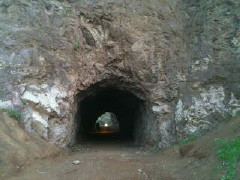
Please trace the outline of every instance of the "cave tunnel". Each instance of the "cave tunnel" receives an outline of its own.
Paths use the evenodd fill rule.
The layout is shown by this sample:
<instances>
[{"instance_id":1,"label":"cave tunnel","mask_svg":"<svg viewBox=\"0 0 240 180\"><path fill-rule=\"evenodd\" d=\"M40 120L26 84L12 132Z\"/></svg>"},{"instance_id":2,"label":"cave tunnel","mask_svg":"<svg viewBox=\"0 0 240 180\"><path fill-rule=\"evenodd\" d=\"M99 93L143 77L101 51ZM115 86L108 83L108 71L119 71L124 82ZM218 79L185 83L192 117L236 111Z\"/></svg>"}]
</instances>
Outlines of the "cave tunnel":
<instances>
[{"instance_id":1,"label":"cave tunnel","mask_svg":"<svg viewBox=\"0 0 240 180\"><path fill-rule=\"evenodd\" d=\"M81 144L93 139L100 140L110 138L115 138L118 140L126 140L136 142L140 131L140 125L142 124L145 105L145 101L136 96L129 91L110 86L106 87L101 87L97 85L92 87L91 87L84 92L78 93L77 104L77 112L75 116L77 126L76 133L76 143ZM96 122L100 116L106 112L110 112L115 115L119 124L119 130L117 133L100 135L93 132L96 127Z\"/></svg>"}]
</instances>

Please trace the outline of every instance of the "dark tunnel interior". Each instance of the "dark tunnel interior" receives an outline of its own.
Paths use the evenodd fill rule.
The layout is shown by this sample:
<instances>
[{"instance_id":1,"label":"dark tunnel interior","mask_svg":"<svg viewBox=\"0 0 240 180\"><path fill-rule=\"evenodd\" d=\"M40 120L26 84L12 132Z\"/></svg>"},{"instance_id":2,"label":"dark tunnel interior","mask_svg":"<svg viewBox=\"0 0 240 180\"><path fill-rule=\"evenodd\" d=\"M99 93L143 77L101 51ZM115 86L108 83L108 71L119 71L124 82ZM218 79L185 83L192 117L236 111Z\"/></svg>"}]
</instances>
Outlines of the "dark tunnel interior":
<instances>
[{"instance_id":1,"label":"dark tunnel interior","mask_svg":"<svg viewBox=\"0 0 240 180\"><path fill-rule=\"evenodd\" d=\"M137 97L129 91L122 90L112 87L105 87L103 88L97 87L92 89L85 92L84 94L80 95L77 105L76 124L77 122L76 139L77 143L83 143L91 139L98 139L102 140L110 137L122 140L132 140L134 143L136 136L136 129L138 128L138 124L141 123L141 119L143 111L144 105L144 101ZM97 119L105 112L110 112L116 115L119 125L119 132L112 134L98 135L93 133L94 127L95 129Z\"/></svg>"}]
</instances>

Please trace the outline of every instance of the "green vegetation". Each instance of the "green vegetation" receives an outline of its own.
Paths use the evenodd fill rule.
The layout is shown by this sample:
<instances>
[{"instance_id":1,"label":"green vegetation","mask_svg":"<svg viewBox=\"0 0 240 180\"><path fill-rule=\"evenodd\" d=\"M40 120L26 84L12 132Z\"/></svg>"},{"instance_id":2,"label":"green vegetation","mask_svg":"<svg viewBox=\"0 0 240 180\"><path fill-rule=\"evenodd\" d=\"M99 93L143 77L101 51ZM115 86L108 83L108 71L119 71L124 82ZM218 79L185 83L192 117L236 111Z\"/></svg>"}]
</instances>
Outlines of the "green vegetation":
<instances>
[{"instance_id":1,"label":"green vegetation","mask_svg":"<svg viewBox=\"0 0 240 180\"><path fill-rule=\"evenodd\" d=\"M63 6L62 9L63 7L62 12L62 16L66 16L70 11L71 10L67 7Z\"/></svg>"},{"instance_id":2,"label":"green vegetation","mask_svg":"<svg viewBox=\"0 0 240 180\"><path fill-rule=\"evenodd\" d=\"M27 105L28 104L26 99L20 98L21 101L23 105Z\"/></svg>"},{"instance_id":3,"label":"green vegetation","mask_svg":"<svg viewBox=\"0 0 240 180\"><path fill-rule=\"evenodd\" d=\"M79 47L79 42L78 41L74 41L73 45L73 49L76 51L80 46Z\"/></svg>"},{"instance_id":4,"label":"green vegetation","mask_svg":"<svg viewBox=\"0 0 240 180\"><path fill-rule=\"evenodd\" d=\"M159 153L164 150L166 150L164 148L160 148L158 145L154 145L154 146L147 147L149 148L147 149L149 152L154 154Z\"/></svg>"},{"instance_id":5,"label":"green vegetation","mask_svg":"<svg viewBox=\"0 0 240 180\"><path fill-rule=\"evenodd\" d=\"M221 160L221 169L223 169L225 173L222 177L221 180L232 180L235 178L236 174L236 165L240 160L240 139L236 138L237 139L225 140L216 140L215 142L215 146L217 153L218 158Z\"/></svg>"},{"instance_id":6,"label":"green vegetation","mask_svg":"<svg viewBox=\"0 0 240 180\"><path fill-rule=\"evenodd\" d=\"M3 112L7 112L9 116L17 120L20 120L21 118L21 112L19 110L11 108L5 108L0 110Z\"/></svg>"},{"instance_id":7,"label":"green vegetation","mask_svg":"<svg viewBox=\"0 0 240 180\"><path fill-rule=\"evenodd\" d=\"M189 144L189 143L194 141L199 137L197 136L191 135L193 136L188 136L188 137L182 140L177 143L178 145L182 145Z\"/></svg>"},{"instance_id":8,"label":"green vegetation","mask_svg":"<svg viewBox=\"0 0 240 180\"><path fill-rule=\"evenodd\" d=\"M240 110L239 110L237 111L236 111L232 117L232 119L234 119L240 117Z\"/></svg>"}]
</instances>

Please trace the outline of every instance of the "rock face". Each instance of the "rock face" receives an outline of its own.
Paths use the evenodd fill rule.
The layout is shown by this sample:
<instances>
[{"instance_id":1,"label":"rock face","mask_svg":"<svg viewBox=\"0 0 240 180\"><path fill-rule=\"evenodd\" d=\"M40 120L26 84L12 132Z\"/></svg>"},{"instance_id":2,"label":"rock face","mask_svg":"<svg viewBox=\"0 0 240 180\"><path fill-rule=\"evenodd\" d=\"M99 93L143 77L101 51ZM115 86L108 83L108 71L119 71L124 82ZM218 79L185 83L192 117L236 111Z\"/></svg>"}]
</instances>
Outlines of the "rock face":
<instances>
[{"instance_id":1,"label":"rock face","mask_svg":"<svg viewBox=\"0 0 240 180\"><path fill-rule=\"evenodd\" d=\"M40 159L48 157L54 157L60 154L60 150L54 146L48 143L41 138L37 136L29 134L22 129L19 125L17 121L11 118L5 113L0 112L0 179L6 179L7 174L12 173L20 170L29 164L32 160L36 159Z\"/></svg>"},{"instance_id":2,"label":"rock face","mask_svg":"<svg viewBox=\"0 0 240 180\"><path fill-rule=\"evenodd\" d=\"M201 134L216 127L219 123L240 110L240 29L240 2L236 0L217 0L213 1L205 0L145 0L141 1L129 0L106 0L94 1L90 0L80 1L35 0L30 2L26 0L0 0L0 107L20 109L24 115L21 121L27 131L37 133L49 141L60 146L64 146L74 143L74 134L76 134L76 107L78 103L76 96L81 92L86 91L97 83L104 88L109 86L128 91L143 101L145 114L137 132L140 143L150 143L157 144L161 147L167 146L177 139L193 134Z\"/></svg>"}]
</instances>

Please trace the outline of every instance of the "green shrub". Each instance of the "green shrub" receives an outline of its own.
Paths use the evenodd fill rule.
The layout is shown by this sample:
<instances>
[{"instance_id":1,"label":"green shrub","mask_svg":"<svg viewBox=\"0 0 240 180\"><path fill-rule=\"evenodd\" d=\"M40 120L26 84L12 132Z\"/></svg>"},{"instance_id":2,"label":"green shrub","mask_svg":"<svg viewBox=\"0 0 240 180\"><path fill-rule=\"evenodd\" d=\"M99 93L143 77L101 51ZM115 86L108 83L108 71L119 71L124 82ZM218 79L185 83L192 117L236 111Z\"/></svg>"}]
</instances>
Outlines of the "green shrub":
<instances>
[{"instance_id":1,"label":"green shrub","mask_svg":"<svg viewBox=\"0 0 240 180\"><path fill-rule=\"evenodd\" d=\"M27 105L28 104L26 99L20 98L21 101L23 105Z\"/></svg>"},{"instance_id":2,"label":"green shrub","mask_svg":"<svg viewBox=\"0 0 240 180\"><path fill-rule=\"evenodd\" d=\"M236 165L237 163L240 159L240 139L236 138L237 139L225 140L219 140L215 141L215 146L217 153L218 158L220 159L222 164L221 167L225 172L225 173L221 179L224 180L232 180L235 178L236 174Z\"/></svg>"},{"instance_id":3,"label":"green shrub","mask_svg":"<svg viewBox=\"0 0 240 180\"><path fill-rule=\"evenodd\" d=\"M188 137L182 140L177 143L178 145L182 145L189 144L189 143L194 141L199 137L197 136L191 135L193 136L188 136Z\"/></svg>"},{"instance_id":4,"label":"green shrub","mask_svg":"<svg viewBox=\"0 0 240 180\"><path fill-rule=\"evenodd\" d=\"M78 41L74 41L73 46L73 48L75 51L80 47Z\"/></svg>"},{"instance_id":5,"label":"green shrub","mask_svg":"<svg viewBox=\"0 0 240 180\"><path fill-rule=\"evenodd\" d=\"M7 112L9 116L17 120L20 120L22 115L20 111L16 109L10 108L3 108L5 109L1 109L1 111L6 112Z\"/></svg>"}]
</instances>

